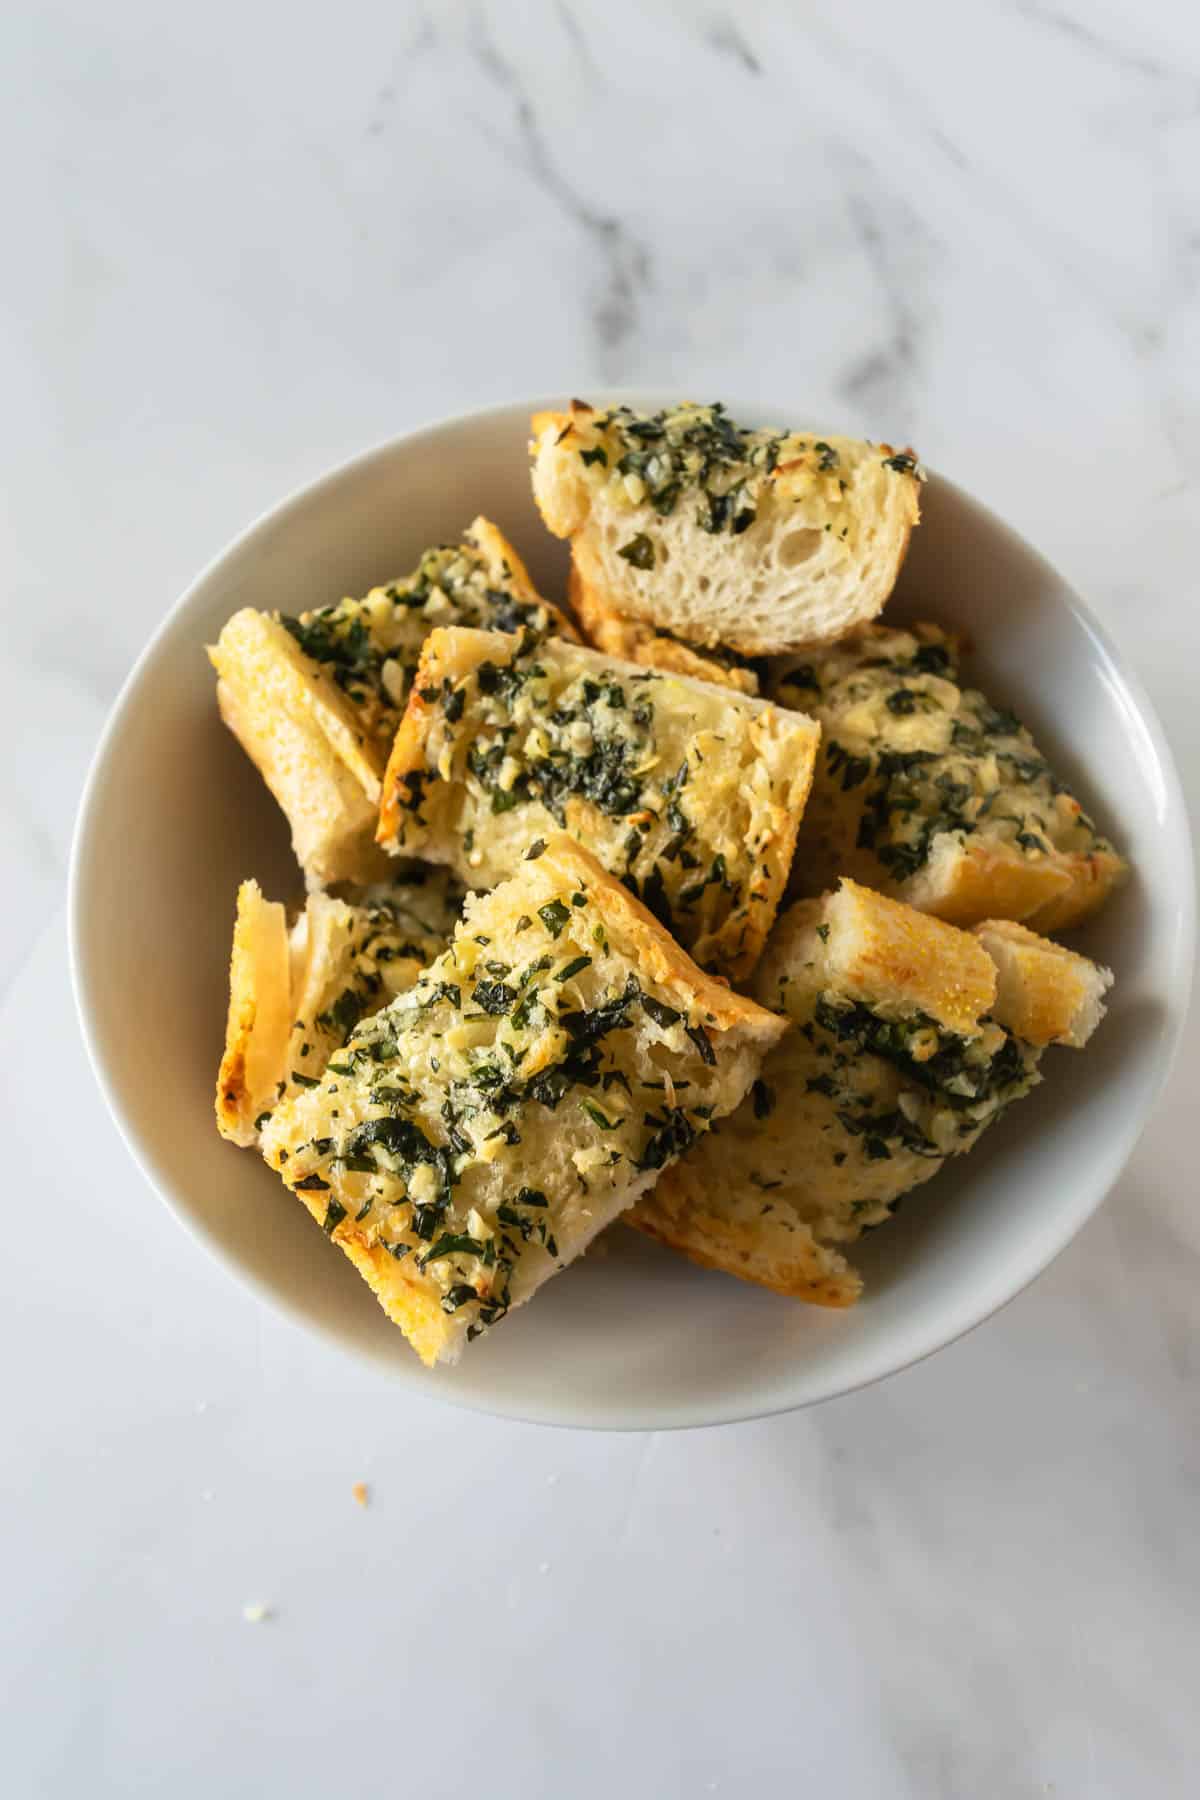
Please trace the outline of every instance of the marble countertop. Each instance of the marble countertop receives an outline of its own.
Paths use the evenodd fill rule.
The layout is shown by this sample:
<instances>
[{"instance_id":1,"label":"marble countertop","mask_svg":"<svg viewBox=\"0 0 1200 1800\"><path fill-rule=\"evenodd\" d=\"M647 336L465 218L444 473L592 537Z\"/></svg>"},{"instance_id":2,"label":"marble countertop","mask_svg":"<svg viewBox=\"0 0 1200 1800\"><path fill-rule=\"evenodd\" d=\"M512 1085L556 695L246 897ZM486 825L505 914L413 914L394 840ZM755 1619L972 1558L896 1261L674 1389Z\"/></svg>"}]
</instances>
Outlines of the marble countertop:
<instances>
[{"instance_id":1,"label":"marble countertop","mask_svg":"<svg viewBox=\"0 0 1200 1800\"><path fill-rule=\"evenodd\" d=\"M11 1227L0 1272L6 1424L0 1758L10 1796L248 1795L752 1796L800 1779L847 1799L1181 1796L1195 1792L1200 1241L1194 1141L1196 1026L1148 1133L1109 1204L1042 1280L963 1344L878 1388L806 1414L697 1434L607 1438L482 1421L413 1399L265 1310L193 1246L147 1191L119 1143L86 1067L69 996L61 899L77 793L104 715L135 654L184 584L248 518L340 459L423 419L522 392L644 381L687 386L700 398L772 386L814 418L919 447L1043 549L1094 606L1151 691L1195 801L1200 794L1195 575L1200 559L1200 32L1194 9L1062 0L718 8L657 0L434 7L347 0L334 9L15 2L0 19L7 252L0 294L4 578L0 681L8 747L0 772L6 906L0 958Z\"/></svg>"}]
</instances>

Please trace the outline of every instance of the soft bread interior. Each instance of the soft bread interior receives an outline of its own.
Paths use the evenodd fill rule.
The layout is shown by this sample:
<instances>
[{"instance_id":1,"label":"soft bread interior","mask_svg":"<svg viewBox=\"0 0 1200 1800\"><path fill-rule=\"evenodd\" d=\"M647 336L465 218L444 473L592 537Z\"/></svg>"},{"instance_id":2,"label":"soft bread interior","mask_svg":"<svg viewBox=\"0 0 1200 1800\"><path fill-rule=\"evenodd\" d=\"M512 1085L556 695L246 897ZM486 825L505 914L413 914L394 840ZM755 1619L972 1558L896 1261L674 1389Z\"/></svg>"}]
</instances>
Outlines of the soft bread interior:
<instances>
[{"instance_id":1,"label":"soft bread interior","mask_svg":"<svg viewBox=\"0 0 1200 1800\"><path fill-rule=\"evenodd\" d=\"M589 643L607 654L623 660L691 676L755 696L760 691L756 671L742 659L706 654L640 620L624 617L602 592L584 579L573 556L567 595Z\"/></svg>"}]
</instances>

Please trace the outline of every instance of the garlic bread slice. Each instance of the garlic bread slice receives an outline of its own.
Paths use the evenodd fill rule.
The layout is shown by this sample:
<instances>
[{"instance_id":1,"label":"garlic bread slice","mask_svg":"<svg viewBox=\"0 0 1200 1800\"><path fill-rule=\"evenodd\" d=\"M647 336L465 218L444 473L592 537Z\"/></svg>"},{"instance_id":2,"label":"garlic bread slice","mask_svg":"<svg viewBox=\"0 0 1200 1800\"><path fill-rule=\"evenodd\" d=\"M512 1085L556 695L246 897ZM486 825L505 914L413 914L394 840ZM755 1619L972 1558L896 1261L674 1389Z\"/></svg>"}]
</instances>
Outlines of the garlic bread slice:
<instances>
[{"instance_id":1,"label":"garlic bread slice","mask_svg":"<svg viewBox=\"0 0 1200 1800\"><path fill-rule=\"evenodd\" d=\"M660 1173L740 1101L787 1022L703 974L645 909L573 839L559 834L534 846L511 879L469 903L452 943L407 992L369 1020L329 1062L320 1085L288 1096L264 1127L263 1153L358 1269L426 1363L456 1360L464 1345L525 1301L658 1179Z\"/></svg>"},{"instance_id":2,"label":"garlic bread slice","mask_svg":"<svg viewBox=\"0 0 1200 1800\"><path fill-rule=\"evenodd\" d=\"M573 400L568 411L537 414L532 421L533 493L550 532L571 540L573 561L596 604L625 620L642 622L695 645L757 656L830 640L878 614L894 586L918 513L919 468L914 453L849 438L739 426L718 406L683 405L648 415L620 405L604 409Z\"/></svg>"},{"instance_id":3,"label":"garlic bread slice","mask_svg":"<svg viewBox=\"0 0 1200 1800\"><path fill-rule=\"evenodd\" d=\"M289 821L296 855L310 888L385 879L386 862L373 842L382 774L425 638L434 625L453 624L577 635L562 613L539 597L518 554L493 524L478 517L458 544L429 549L411 576L295 618L244 608L231 618L208 653L217 672L220 713L261 773Z\"/></svg>"},{"instance_id":4,"label":"garlic bread slice","mask_svg":"<svg viewBox=\"0 0 1200 1800\"><path fill-rule=\"evenodd\" d=\"M869 626L836 646L772 665L768 683L771 696L820 720L824 734L812 794L798 837L793 874L794 891L814 895L845 874L962 927L991 917L1022 920L1041 933L1073 927L1096 910L1127 873L1127 866L1051 767L1018 719L960 681L957 648L952 636L928 622L905 630Z\"/></svg>"},{"instance_id":5,"label":"garlic bread slice","mask_svg":"<svg viewBox=\"0 0 1200 1800\"><path fill-rule=\"evenodd\" d=\"M389 850L447 864L468 884L492 887L514 869L526 844L565 825L664 922L700 965L739 979L754 968L785 882L816 755L818 728L797 714L695 679L638 667L560 640L453 629L430 634L384 779L378 838Z\"/></svg>"},{"instance_id":6,"label":"garlic bread slice","mask_svg":"<svg viewBox=\"0 0 1200 1800\"><path fill-rule=\"evenodd\" d=\"M1041 1080L1038 1064L1049 1042L1082 1047L1101 1017L1110 972L1015 925L989 922L970 934L844 880L836 894L798 903L783 916L755 976L756 997L786 1014L794 1028L768 1058L748 1100L631 1211L628 1222L693 1259L803 1300L840 1307L855 1302L863 1284L845 1253L865 1229L886 1221L900 1197L933 1177L949 1157L966 1153L1003 1110Z\"/></svg>"},{"instance_id":7,"label":"garlic bread slice","mask_svg":"<svg viewBox=\"0 0 1200 1800\"><path fill-rule=\"evenodd\" d=\"M284 905L266 901L256 881L246 881L239 888L230 977L230 998L225 1048L217 1081L216 1114L220 1134L243 1147L255 1144L271 1111L285 1096L317 1083L330 1056L346 1042L358 1023L407 989L446 944L461 910L461 889L441 870L431 869L402 883L375 889L358 904L311 893L289 932Z\"/></svg>"}]
</instances>

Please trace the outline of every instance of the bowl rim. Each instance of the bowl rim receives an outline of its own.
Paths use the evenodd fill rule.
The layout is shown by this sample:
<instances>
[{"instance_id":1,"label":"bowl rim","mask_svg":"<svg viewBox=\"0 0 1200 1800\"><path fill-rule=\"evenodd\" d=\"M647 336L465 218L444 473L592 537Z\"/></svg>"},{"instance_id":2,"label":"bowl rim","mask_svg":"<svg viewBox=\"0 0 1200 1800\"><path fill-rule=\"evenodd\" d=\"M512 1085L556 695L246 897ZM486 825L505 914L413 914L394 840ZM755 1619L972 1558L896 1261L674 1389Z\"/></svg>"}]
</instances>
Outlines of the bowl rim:
<instances>
[{"instance_id":1,"label":"bowl rim","mask_svg":"<svg viewBox=\"0 0 1200 1800\"><path fill-rule=\"evenodd\" d=\"M114 699L94 748L80 794L69 855L66 902L69 973L77 1016L91 1069L119 1136L146 1183L189 1236L245 1288L304 1331L314 1334L356 1361L386 1365L348 1343L337 1327L307 1314L282 1290L250 1271L188 1204L178 1181L143 1146L116 1086L98 1030L85 927L89 869L98 847L93 838L94 807L129 709L160 646L222 565L355 474L446 429L496 422L563 405L563 388L550 396L507 400L436 416L361 450L266 507L208 560L164 614L128 671ZM1152 1056L1156 1060L1142 1110L1121 1130L1107 1181L1086 1203L1064 1214L1015 1284L970 1305L957 1319L935 1323L895 1360L880 1350L867 1369L821 1393L749 1406L744 1399L714 1406L701 1417L658 1418L631 1409L621 1418L587 1418L556 1405L537 1408L494 1404L449 1386L436 1397L462 1411L524 1423L603 1431L688 1430L778 1416L856 1393L918 1364L968 1335L1019 1296L1055 1261L1112 1192L1157 1107L1176 1060L1187 1019L1195 968L1197 920L1195 883L1189 880L1181 896L1170 959L1172 978ZM1167 736L1144 684L1088 605L1035 546L971 493L933 468L938 485L966 502L1053 577L1063 605L1119 676L1134 705L1162 776L1167 815L1178 829L1178 851L1194 867L1193 838L1183 785ZM603 387L601 403L653 407L682 403L684 392L676 387ZM744 395L727 405L733 416L770 416L776 408Z\"/></svg>"}]
</instances>

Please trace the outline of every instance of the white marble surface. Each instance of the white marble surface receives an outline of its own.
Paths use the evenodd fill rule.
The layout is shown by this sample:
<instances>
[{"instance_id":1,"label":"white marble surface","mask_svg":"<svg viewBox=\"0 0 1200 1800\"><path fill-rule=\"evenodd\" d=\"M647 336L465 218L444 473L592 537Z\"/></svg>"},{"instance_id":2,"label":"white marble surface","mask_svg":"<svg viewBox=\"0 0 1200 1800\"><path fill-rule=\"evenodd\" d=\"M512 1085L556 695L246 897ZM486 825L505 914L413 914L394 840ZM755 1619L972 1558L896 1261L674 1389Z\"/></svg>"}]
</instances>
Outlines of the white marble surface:
<instances>
[{"instance_id":1,"label":"white marble surface","mask_svg":"<svg viewBox=\"0 0 1200 1800\"><path fill-rule=\"evenodd\" d=\"M12 2L0 15L0 162L7 196L0 318L4 919L0 937L9 1226L0 1273L5 1391L0 1776L5 1796L247 1795L748 1796L800 1787L859 1797L1186 1796L1197 1790L1200 1231L1194 1142L1197 1032L1134 1162L1107 1207L1047 1276L968 1342L876 1390L808 1414L708 1434L600 1438L485 1422L414 1401L262 1309L195 1248L142 1186L108 1122L79 1048L65 973L61 902L74 803L101 720L132 658L181 586L250 516L341 457L427 417L529 390L658 379L706 396L769 385L819 419L906 441L1010 518L1076 582L1146 678L1196 799L1200 766L1195 570L1200 563L1200 32L1194 7L1070 0L822 6L589 3L420 7L353 0L328 8Z\"/></svg>"}]
</instances>

